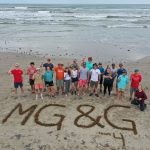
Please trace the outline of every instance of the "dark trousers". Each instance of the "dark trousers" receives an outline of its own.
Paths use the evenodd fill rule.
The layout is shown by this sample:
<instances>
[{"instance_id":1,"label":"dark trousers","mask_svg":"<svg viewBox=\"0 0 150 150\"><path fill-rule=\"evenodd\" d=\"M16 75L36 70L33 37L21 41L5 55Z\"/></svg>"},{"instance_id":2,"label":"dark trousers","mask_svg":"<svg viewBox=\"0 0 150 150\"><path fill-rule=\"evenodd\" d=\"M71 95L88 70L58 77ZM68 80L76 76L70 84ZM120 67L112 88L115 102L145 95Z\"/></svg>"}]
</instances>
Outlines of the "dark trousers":
<instances>
[{"instance_id":1,"label":"dark trousers","mask_svg":"<svg viewBox=\"0 0 150 150\"><path fill-rule=\"evenodd\" d=\"M108 89L108 93L110 96L112 88L112 83L108 82L104 82L103 87L104 85L104 96L107 92L107 88Z\"/></svg>"},{"instance_id":2,"label":"dark trousers","mask_svg":"<svg viewBox=\"0 0 150 150\"><path fill-rule=\"evenodd\" d=\"M140 106L140 110L143 111L144 111L146 107L146 103L145 105L144 100L140 100L134 99L135 100L131 101L131 104L135 105Z\"/></svg>"}]
</instances>

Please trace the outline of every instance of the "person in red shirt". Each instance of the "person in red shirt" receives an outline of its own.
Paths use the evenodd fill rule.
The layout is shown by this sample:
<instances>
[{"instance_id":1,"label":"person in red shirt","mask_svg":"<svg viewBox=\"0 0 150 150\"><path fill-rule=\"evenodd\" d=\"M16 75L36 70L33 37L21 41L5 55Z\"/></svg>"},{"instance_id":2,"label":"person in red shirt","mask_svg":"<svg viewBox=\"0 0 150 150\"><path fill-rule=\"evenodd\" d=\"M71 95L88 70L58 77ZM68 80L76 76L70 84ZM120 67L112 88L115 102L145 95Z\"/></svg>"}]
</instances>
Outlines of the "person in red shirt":
<instances>
[{"instance_id":1,"label":"person in red shirt","mask_svg":"<svg viewBox=\"0 0 150 150\"><path fill-rule=\"evenodd\" d=\"M140 105L140 110L143 111L145 110L146 106L147 105L143 102L147 99L147 96L143 89L141 85L140 86L139 84L138 89L135 93L135 99L130 103L136 105Z\"/></svg>"},{"instance_id":2,"label":"person in red shirt","mask_svg":"<svg viewBox=\"0 0 150 150\"><path fill-rule=\"evenodd\" d=\"M35 93L35 89L34 84L33 76L36 72L36 70L34 62L31 62L30 65L31 66L27 68L27 73L29 76L29 81L31 88L31 92L34 93Z\"/></svg>"},{"instance_id":3,"label":"person in red shirt","mask_svg":"<svg viewBox=\"0 0 150 150\"><path fill-rule=\"evenodd\" d=\"M130 100L132 100L133 93L134 95L137 90L139 85L142 80L142 75L140 74L138 69L135 69L133 74L131 74L130 78L131 82L130 91Z\"/></svg>"},{"instance_id":4,"label":"person in red shirt","mask_svg":"<svg viewBox=\"0 0 150 150\"><path fill-rule=\"evenodd\" d=\"M19 86L20 87L22 95L24 93L23 86L23 76L22 78L23 72L21 68L20 70L20 66L17 62L15 65L15 68L10 70L9 71L8 73L13 75L14 79L14 85L15 91L14 89L15 94L17 94L17 90Z\"/></svg>"},{"instance_id":5,"label":"person in red shirt","mask_svg":"<svg viewBox=\"0 0 150 150\"><path fill-rule=\"evenodd\" d=\"M57 91L58 95L59 93L60 87L62 90L62 94L64 94L64 71L63 64L58 64L58 67L55 67L54 69L56 73L56 79Z\"/></svg>"}]
</instances>

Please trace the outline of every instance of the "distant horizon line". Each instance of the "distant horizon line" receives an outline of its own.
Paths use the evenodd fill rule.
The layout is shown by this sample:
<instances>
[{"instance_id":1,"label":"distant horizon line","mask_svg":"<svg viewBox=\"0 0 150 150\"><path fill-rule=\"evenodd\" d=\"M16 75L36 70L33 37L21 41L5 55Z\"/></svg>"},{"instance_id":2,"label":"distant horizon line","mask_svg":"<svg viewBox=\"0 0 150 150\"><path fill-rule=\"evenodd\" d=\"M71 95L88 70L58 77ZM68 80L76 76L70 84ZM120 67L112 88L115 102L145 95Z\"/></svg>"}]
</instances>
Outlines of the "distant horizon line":
<instances>
[{"instance_id":1,"label":"distant horizon line","mask_svg":"<svg viewBox=\"0 0 150 150\"><path fill-rule=\"evenodd\" d=\"M0 3L1 4L19 4L19 5L23 4L21 5L28 4L26 5L31 4L38 4L36 5L42 4L40 5L44 4L43 5L48 4L52 5L50 4L61 5L98 5L96 4L103 5L150 5L150 3L111 3L113 4L109 3L111 4L105 3L86 3L88 4L84 3L63 3L65 4L61 3Z\"/></svg>"}]
</instances>

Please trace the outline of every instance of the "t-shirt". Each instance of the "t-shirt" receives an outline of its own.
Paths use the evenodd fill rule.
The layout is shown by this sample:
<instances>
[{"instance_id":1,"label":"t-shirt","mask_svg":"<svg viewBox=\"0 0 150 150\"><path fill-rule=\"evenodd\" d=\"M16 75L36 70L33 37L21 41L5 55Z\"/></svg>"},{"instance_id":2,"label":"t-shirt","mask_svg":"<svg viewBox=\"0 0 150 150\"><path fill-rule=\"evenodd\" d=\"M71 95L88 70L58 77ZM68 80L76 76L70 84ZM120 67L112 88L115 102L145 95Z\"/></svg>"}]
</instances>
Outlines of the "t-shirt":
<instances>
[{"instance_id":1,"label":"t-shirt","mask_svg":"<svg viewBox=\"0 0 150 150\"><path fill-rule=\"evenodd\" d=\"M89 72L88 68L83 68L83 66L80 70L80 79L83 80L87 80L88 78L88 70Z\"/></svg>"},{"instance_id":2,"label":"t-shirt","mask_svg":"<svg viewBox=\"0 0 150 150\"><path fill-rule=\"evenodd\" d=\"M114 68L115 69L111 68L112 74L114 79L116 76L117 70L118 69Z\"/></svg>"},{"instance_id":3,"label":"t-shirt","mask_svg":"<svg viewBox=\"0 0 150 150\"><path fill-rule=\"evenodd\" d=\"M58 67L54 68L54 69L56 73L56 79L59 80L64 80L64 68L61 68Z\"/></svg>"},{"instance_id":4,"label":"t-shirt","mask_svg":"<svg viewBox=\"0 0 150 150\"><path fill-rule=\"evenodd\" d=\"M36 68L34 67L29 67L27 70L27 74L29 75L29 79L32 79L33 76L36 71Z\"/></svg>"},{"instance_id":5,"label":"t-shirt","mask_svg":"<svg viewBox=\"0 0 150 150\"><path fill-rule=\"evenodd\" d=\"M53 80L53 74L54 72L50 70L51 71L46 71L44 75L44 80L48 82L54 81Z\"/></svg>"},{"instance_id":6,"label":"t-shirt","mask_svg":"<svg viewBox=\"0 0 150 150\"><path fill-rule=\"evenodd\" d=\"M134 88L138 88L140 81L141 83L142 78L141 74L131 74L130 78L131 82L131 87Z\"/></svg>"},{"instance_id":7,"label":"t-shirt","mask_svg":"<svg viewBox=\"0 0 150 150\"><path fill-rule=\"evenodd\" d=\"M43 64L43 68L44 66L46 70L48 68L46 67L54 68L54 65L51 63L47 63Z\"/></svg>"},{"instance_id":8,"label":"t-shirt","mask_svg":"<svg viewBox=\"0 0 150 150\"><path fill-rule=\"evenodd\" d=\"M13 74L14 78L14 82L17 83L23 82L23 76L22 78L23 71L20 69L13 69L12 71L11 69L11 74Z\"/></svg>"},{"instance_id":9,"label":"t-shirt","mask_svg":"<svg viewBox=\"0 0 150 150\"><path fill-rule=\"evenodd\" d=\"M70 80L71 79L70 75L66 72L64 74L64 80Z\"/></svg>"},{"instance_id":10,"label":"t-shirt","mask_svg":"<svg viewBox=\"0 0 150 150\"><path fill-rule=\"evenodd\" d=\"M78 76L78 71L76 70L72 70L72 78L77 78Z\"/></svg>"},{"instance_id":11,"label":"t-shirt","mask_svg":"<svg viewBox=\"0 0 150 150\"><path fill-rule=\"evenodd\" d=\"M93 63L89 62L89 61L86 62L86 66L89 70L93 69Z\"/></svg>"},{"instance_id":12,"label":"t-shirt","mask_svg":"<svg viewBox=\"0 0 150 150\"><path fill-rule=\"evenodd\" d=\"M111 84L113 80L113 76L112 73L105 72L104 75L107 76L112 77L112 79L110 78L104 78L104 83L110 83Z\"/></svg>"},{"instance_id":13,"label":"t-shirt","mask_svg":"<svg viewBox=\"0 0 150 150\"><path fill-rule=\"evenodd\" d=\"M119 80L118 83L118 87L119 89L123 89L124 90L129 82L129 77L127 75L123 76L125 75L120 75L118 79Z\"/></svg>"},{"instance_id":14,"label":"t-shirt","mask_svg":"<svg viewBox=\"0 0 150 150\"><path fill-rule=\"evenodd\" d=\"M124 70L128 71L124 68L119 68L117 71L117 79L121 74L122 76L122 74Z\"/></svg>"},{"instance_id":15,"label":"t-shirt","mask_svg":"<svg viewBox=\"0 0 150 150\"><path fill-rule=\"evenodd\" d=\"M106 70L102 67L98 69L101 71L99 72L104 73L105 71Z\"/></svg>"},{"instance_id":16,"label":"t-shirt","mask_svg":"<svg viewBox=\"0 0 150 150\"><path fill-rule=\"evenodd\" d=\"M91 81L93 81L97 82L98 80L98 78L101 73L99 69L93 69L89 72L91 72Z\"/></svg>"}]
</instances>

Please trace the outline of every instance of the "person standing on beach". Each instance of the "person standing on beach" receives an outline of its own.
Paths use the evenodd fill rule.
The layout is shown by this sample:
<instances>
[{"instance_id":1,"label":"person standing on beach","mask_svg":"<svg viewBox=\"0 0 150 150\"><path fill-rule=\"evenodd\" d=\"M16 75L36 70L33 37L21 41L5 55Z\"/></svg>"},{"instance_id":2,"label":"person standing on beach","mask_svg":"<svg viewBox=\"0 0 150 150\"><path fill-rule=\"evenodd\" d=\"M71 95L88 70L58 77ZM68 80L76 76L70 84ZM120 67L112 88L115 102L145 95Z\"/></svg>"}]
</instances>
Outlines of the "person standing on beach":
<instances>
[{"instance_id":1,"label":"person standing on beach","mask_svg":"<svg viewBox=\"0 0 150 150\"><path fill-rule=\"evenodd\" d=\"M53 63L52 63L50 58L48 58L47 61L47 63L44 63L43 66L43 68L44 66L46 71L47 67L49 67L53 69L54 67Z\"/></svg>"},{"instance_id":2,"label":"person standing on beach","mask_svg":"<svg viewBox=\"0 0 150 150\"><path fill-rule=\"evenodd\" d=\"M93 66L92 59L93 61L92 57L88 57L88 61L86 61L86 67L87 67L89 71L89 73L92 68L93 70ZM89 85L90 79L88 82L88 87ZM89 79L91 77L90 75Z\"/></svg>"},{"instance_id":3,"label":"person standing on beach","mask_svg":"<svg viewBox=\"0 0 150 150\"><path fill-rule=\"evenodd\" d=\"M22 95L24 93L23 86L23 75L22 77L23 73L23 70L21 69L19 64L17 62L15 65L15 68L9 70L8 73L8 74L12 74L14 78L14 93L17 94L17 90L19 86L20 87Z\"/></svg>"},{"instance_id":4,"label":"person standing on beach","mask_svg":"<svg viewBox=\"0 0 150 150\"><path fill-rule=\"evenodd\" d=\"M99 63L98 67L101 73L100 76L100 94L102 92L103 82L103 77L105 70L102 65L102 63Z\"/></svg>"},{"instance_id":5,"label":"person standing on beach","mask_svg":"<svg viewBox=\"0 0 150 150\"><path fill-rule=\"evenodd\" d=\"M73 67L73 69L71 71L72 87L72 91L71 89L72 94L76 94L75 95L77 94L78 86L78 73L79 75L78 68L77 67Z\"/></svg>"},{"instance_id":6,"label":"person standing on beach","mask_svg":"<svg viewBox=\"0 0 150 150\"><path fill-rule=\"evenodd\" d=\"M143 89L141 85L139 85L137 91L135 92L135 96L134 100L131 101L131 104L139 106L137 105L140 105L140 110L143 111L145 110L146 106L145 101L147 98L147 96Z\"/></svg>"},{"instance_id":7,"label":"person standing on beach","mask_svg":"<svg viewBox=\"0 0 150 150\"><path fill-rule=\"evenodd\" d=\"M87 67L86 68L86 64L87 63L83 62L83 67L80 68L79 75L79 84L78 82L79 86L79 90L78 94L79 98L81 95L85 94L87 90L88 78L88 71L89 71Z\"/></svg>"},{"instance_id":8,"label":"person standing on beach","mask_svg":"<svg viewBox=\"0 0 150 150\"><path fill-rule=\"evenodd\" d=\"M104 89L104 97L107 91L108 88L108 92L109 96L110 96L112 88L113 80L113 75L111 69L107 68L105 72L104 73L104 83L103 81Z\"/></svg>"},{"instance_id":9,"label":"person standing on beach","mask_svg":"<svg viewBox=\"0 0 150 150\"><path fill-rule=\"evenodd\" d=\"M127 70L123 67L123 63L119 63L119 68L117 70L116 74L117 78L116 83L116 95L118 95L118 79L120 75L122 75L124 70L126 70L126 74L127 72Z\"/></svg>"},{"instance_id":10,"label":"person standing on beach","mask_svg":"<svg viewBox=\"0 0 150 150\"><path fill-rule=\"evenodd\" d=\"M93 67L92 59L93 61L92 57L89 57L87 63L86 61L86 66L89 70L89 71L94 68Z\"/></svg>"},{"instance_id":11,"label":"person standing on beach","mask_svg":"<svg viewBox=\"0 0 150 150\"><path fill-rule=\"evenodd\" d=\"M132 100L133 93L135 96L135 93L138 89L138 87L140 83L142 80L142 76L139 72L139 69L135 69L133 74L131 74L130 79L131 83L130 88L130 100Z\"/></svg>"},{"instance_id":12,"label":"person standing on beach","mask_svg":"<svg viewBox=\"0 0 150 150\"><path fill-rule=\"evenodd\" d=\"M70 91L71 77L71 72L69 68L67 67L66 66L64 73L64 77L65 89L65 93L67 97Z\"/></svg>"},{"instance_id":13,"label":"person standing on beach","mask_svg":"<svg viewBox=\"0 0 150 150\"><path fill-rule=\"evenodd\" d=\"M62 94L64 94L64 71L63 64L58 64L58 67L55 67L54 69L56 73L56 82L57 90L57 94L59 94L59 90L61 89L62 90Z\"/></svg>"},{"instance_id":14,"label":"person standing on beach","mask_svg":"<svg viewBox=\"0 0 150 150\"><path fill-rule=\"evenodd\" d=\"M122 75L119 76L117 80L118 80L117 86L118 88L118 97L121 101L124 96L124 93L128 83L129 83L129 78L127 74L127 72L128 71L124 70L122 71Z\"/></svg>"},{"instance_id":15,"label":"person standing on beach","mask_svg":"<svg viewBox=\"0 0 150 150\"><path fill-rule=\"evenodd\" d=\"M99 68L98 70L98 66L95 62L95 64L93 64L93 69L91 69L89 74L88 78L90 82L90 89L91 87L90 91L90 95L88 96L92 96L94 92L95 94L96 95L94 96L99 97L97 89L98 88L98 84L100 79L100 73L101 75ZM91 76L91 80L90 78Z\"/></svg>"},{"instance_id":16,"label":"person standing on beach","mask_svg":"<svg viewBox=\"0 0 150 150\"><path fill-rule=\"evenodd\" d=\"M55 92L53 80L54 72L52 69L53 68L47 67L46 71L45 69L44 78L45 84L48 89L48 95L54 97L55 97Z\"/></svg>"},{"instance_id":17,"label":"person standing on beach","mask_svg":"<svg viewBox=\"0 0 150 150\"><path fill-rule=\"evenodd\" d=\"M35 88L34 83L33 76L36 72L36 70L34 62L31 62L30 65L31 66L27 68L27 73L29 76L29 81L31 88L31 93L34 93L35 92Z\"/></svg>"},{"instance_id":18,"label":"person standing on beach","mask_svg":"<svg viewBox=\"0 0 150 150\"><path fill-rule=\"evenodd\" d=\"M42 68L36 68L37 71L36 72L33 76L32 79L34 80L35 84L36 99L37 101L38 99L38 95L40 94L41 99L43 100L43 94L44 82L43 78L44 80L43 75L41 69Z\"/></svg>"},{"instance_id":19,"label":"person standing on beach","mask_svg":"<svg viewBox=\"0 0 150 150\"><path fill-rule=\"evenodd\" d=\"M79 66L77 62L77 59L74 59L73 62L70 67L73 68L75 68L79 69Z\"/></svg>"},{"instance_id":20,"label":"person standing on beach","mask_svg":"<svg viewBox=\"0 0 150 150\"><path fill-rule=\"evenodd\" d=\"M115 63L112 63L111 67L112 77L113 75L113 80L111 90L112 92L113 88L114 81L117 75L117 70L115 66Z\"/></svg>"}]
</instances>

